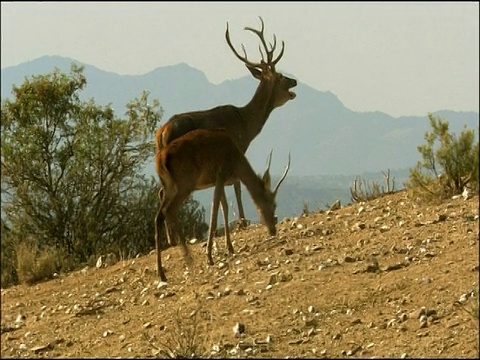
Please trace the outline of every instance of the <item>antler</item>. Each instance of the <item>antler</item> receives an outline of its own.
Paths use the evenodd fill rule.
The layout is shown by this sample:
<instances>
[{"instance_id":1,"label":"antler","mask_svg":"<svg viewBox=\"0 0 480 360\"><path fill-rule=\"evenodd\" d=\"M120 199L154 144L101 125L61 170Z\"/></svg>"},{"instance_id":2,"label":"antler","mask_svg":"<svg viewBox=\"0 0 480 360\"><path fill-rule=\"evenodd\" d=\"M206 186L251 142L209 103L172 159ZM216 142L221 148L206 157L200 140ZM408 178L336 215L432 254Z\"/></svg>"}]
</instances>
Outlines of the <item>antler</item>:
<instances>
[{"instance_id":1,"label":"antler","mask_svg":"<svg viewBox=\"0 0 480 360\"><path fill-rule=\"evenodd\" d=\"M227 27L225 35L227 43L231 49L237 57L239 59L247 65L251 67L262 68L266 65L270 66L273 70L275 66L281 58L283 56L285 43L282 40L282 49L281 51L275 60L273 60L273 54L276 48L276 38L275 34L273 44L270 43L270 51L264 37L264 24L263 19L259 16L261 23L261 30L257 30L250 27L243 28L254 33L259 37L264 49L266 56L266 63L264 56L261 46L259 48L262 58L261 63L255 63L248 60L245 48L242 43L242 49L244 53L243 57L236 51L231 42L229 33L228 22L227 23Z\"/></svg>"},{"instance_id":2,"label":"antler","mask_svg":"<svg viewBox=\"0 0 480 360\"><path fill-rule=\"evenodd\" d=\"M278 192L279 187L284 180L289 170L290 166L290 151L288 157L288 162L284 172L282 176L276 186L273 192L274 193L276 197L277 190Z\"/></svg>"}]
</instances>

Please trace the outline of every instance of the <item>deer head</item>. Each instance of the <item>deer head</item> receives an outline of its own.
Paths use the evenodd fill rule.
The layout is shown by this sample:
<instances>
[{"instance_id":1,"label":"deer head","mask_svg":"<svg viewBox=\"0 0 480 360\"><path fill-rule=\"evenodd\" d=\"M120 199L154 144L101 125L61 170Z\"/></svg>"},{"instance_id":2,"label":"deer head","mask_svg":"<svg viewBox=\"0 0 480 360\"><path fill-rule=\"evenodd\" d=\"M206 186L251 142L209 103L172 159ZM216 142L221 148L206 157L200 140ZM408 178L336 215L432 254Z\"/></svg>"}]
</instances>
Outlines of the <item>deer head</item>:
<instances>
[{"instance_id":1,"label":"deer head","mask_svg":"<svg viewBox=\"0 0 480 360\"><path fill-rule=\"evenodd\" d=\"M264 206L258 207L258 211L262 221L268 228L270 235L275 235L276 232L275 225L277 221L275 214L276 206L276 198L278 190L281 184L284 180L289 170L290 166L290 152L288 158L288 162L285 169L283 174L279 180L277 184L273 190L271 190L271 177L269 171L271 162L271 158L273 150L271 150L267 162L267 168L263 174L262 179L265 189L265 195L267 199L264 203Z\"/></svg>"}]
</instances>

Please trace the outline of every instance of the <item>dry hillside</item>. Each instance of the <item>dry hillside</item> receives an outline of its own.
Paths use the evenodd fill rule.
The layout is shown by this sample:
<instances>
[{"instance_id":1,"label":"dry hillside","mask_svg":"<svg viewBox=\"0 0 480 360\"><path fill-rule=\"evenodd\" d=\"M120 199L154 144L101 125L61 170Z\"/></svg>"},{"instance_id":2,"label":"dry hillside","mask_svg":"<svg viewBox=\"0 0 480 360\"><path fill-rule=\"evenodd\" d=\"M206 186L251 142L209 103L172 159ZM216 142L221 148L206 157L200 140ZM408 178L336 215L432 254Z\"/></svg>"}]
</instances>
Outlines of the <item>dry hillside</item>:
<instances>
[{"instance_id":1,"label":"dry hillside","mask_svg":"<svg viewBox=\"0 0 480 360\"><path fill-rule=\"evenodd\" d=\"M216 266L207 267L204 243L189 244L195 262L187 267L178 248L172 248L162 253L169 284L159 283L156 274L155 254L99 268L93 267L57 277L53 280L32 286L23 285L1 290L1 357L167 357L175 350L182 356L195 349L197 357L319 357L323 358L368 357L479 357L478 291L479 287L479 194L467 200L460 197L435 205L419 205L412 202L403 191L361 204L348 205L333 211L306 215L279 223L277 237L269 237L264 226L255 225L233 234L236 257L225 259L223 238L217 238Z\"/></svg>"}]
</instances>

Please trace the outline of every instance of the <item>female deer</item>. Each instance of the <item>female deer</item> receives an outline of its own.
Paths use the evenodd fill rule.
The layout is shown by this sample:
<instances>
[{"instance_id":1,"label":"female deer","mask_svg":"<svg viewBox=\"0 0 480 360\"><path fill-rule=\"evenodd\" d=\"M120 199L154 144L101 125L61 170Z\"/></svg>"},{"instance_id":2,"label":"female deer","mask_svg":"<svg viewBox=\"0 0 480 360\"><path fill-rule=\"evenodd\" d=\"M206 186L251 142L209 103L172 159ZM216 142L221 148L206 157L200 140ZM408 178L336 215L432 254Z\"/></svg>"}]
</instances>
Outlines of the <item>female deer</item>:
<instances>
[{"instance_id":1,"label":"female deer","mask_svg":"<svg viewBox=\"0 0 480 360\"><path fill-rule=\"evenodd\" d=\"M267 226L270 235L275 235L275 210L276 206L275 199L279 187L288 172L289 164L274 190L270 190L270 176L267 169L263 177L257 176L243 153L236 145L225 130L214 130L196 129L174 140L157 152L155 163L156 170L163 186L159 193L160 206L155 219L155 235L157 251L157 269L162 281L166 281L166 277L162 267L161 260L160 232L166 220L171 232L171 245L182 245L184 255L188 256L188 250L184 238L180 233L177 221L177 214L181 205L193 191L215 186L212 213L217 212L220 201L225 201L224 186L238 180L244 184L249 192L256 206L263 224ZM208 262L213 265L213 260L211 255L213 235L216 227L216 218L211 217L207 249ZM228 229L228 218L224 212L226 236L229 240Z\"/></svg>"}]
</instances>

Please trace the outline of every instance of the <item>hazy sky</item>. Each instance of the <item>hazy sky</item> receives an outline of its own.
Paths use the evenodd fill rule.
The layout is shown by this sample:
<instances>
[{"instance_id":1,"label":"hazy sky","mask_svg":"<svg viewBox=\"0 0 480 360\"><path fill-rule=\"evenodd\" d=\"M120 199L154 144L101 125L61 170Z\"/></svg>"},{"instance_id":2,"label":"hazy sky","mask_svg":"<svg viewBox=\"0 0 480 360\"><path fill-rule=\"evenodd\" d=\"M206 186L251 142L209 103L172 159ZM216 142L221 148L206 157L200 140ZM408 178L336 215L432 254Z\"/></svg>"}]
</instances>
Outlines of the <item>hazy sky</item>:
<instances>
[{"instance_id":1,"label":"hazy sky","mask_svg":"<svg viewBox=\"0 0 480 360\"><path fill-rule=\"evenodd\" d=\"M204 72L213 84L251 74L233 54L225 42L224 35L228 20L231 38L239 51L244 43L250 60L260 60L256 35L243 30L244 26L260 27L259 15L265 20L265 34L269 42L275 33L278 41L285 40L285 54L277 66L279 70L320 91L332 91L349 108L355 111L383 111L393 116L408 115L425 115L429 112L444 109L479 112L479 2L405 3L243 2L203 2L109 3L1 2L1 68L12 66L46 55L58 55L75 59L101 69L122 74L143 74L163 66L184 62Z\"/></svg>"}]
</instances>

